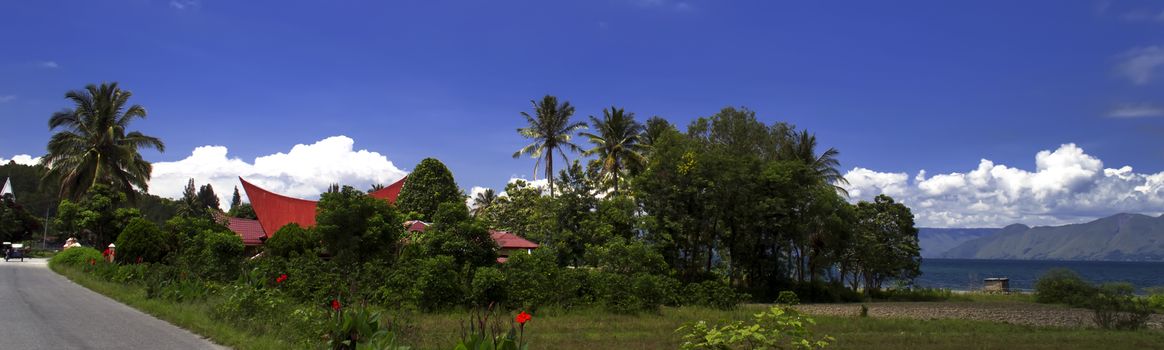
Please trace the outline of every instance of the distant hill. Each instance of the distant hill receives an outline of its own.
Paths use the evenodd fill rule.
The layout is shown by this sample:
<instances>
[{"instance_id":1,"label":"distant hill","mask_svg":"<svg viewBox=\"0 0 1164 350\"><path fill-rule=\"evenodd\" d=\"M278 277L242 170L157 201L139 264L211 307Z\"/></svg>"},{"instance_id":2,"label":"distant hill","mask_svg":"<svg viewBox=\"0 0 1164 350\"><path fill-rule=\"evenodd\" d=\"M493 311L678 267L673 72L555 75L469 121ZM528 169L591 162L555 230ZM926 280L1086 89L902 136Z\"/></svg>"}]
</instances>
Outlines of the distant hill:
<instances>
[{"instance_id":1,"label":"distant hill","mask_svg":"<svg viewBox=\"0 0 1164 350\"><path fill-rule=\"evenodd\" d=\"M1164 261L1164 217L1154 217L1137 214L1118 214L1086 223L1049 227L1030 227L1019 224L1008 226L994 234L964 242L946 251L940 257L947 258L1042 260L1094 260L1117 261Z\"/></svg>"},{"instance_id":2,"label":"distant hill","mask_svg":"<svg viewBox=\"0 0 1164 350\"><path fill-rule=\"evenodd\" d=\"M936 258L940 257L947 251L965 242L991 235L1002 230L998 228L919 228L918 238L921 249L921 254L923 258Z\"/></svg>"}]
</instances>

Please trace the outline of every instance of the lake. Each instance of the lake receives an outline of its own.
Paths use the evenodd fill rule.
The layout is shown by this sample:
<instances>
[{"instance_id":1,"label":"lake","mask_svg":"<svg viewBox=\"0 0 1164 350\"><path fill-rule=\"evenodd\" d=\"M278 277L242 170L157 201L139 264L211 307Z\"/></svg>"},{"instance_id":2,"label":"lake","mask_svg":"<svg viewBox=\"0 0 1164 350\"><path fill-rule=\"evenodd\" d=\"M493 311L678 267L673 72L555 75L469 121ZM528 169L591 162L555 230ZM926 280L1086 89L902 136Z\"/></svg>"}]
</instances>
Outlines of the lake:
<instances>
[{"instance_id":1,"label":"lake","mask_svg":"<svg viewBox=\"0 0 1164 350\"><path fill-rule=\"evenodd\" d=\"M919 287L944 288L958 290L970 290L981 289L983 278L996 277L1009 277L1011 290L1031 290L1039 277L1048 270L1059 267L1071 269L1092 283L1115 282L1130 282L1139 289L1150 287L1164 286L1164 262L1070 261L995 260L959 259L923 259L921 268L922 274L915 282Z\"/></svg>"}]
</instances>

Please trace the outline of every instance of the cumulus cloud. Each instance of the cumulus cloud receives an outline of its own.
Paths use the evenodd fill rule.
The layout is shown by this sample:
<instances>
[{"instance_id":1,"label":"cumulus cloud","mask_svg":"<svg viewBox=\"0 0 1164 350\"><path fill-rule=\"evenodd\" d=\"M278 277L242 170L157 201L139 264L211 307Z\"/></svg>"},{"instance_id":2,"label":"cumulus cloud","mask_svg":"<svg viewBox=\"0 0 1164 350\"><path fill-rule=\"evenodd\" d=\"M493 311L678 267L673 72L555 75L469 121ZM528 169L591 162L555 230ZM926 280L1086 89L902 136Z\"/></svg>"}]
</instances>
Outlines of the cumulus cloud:
<instances>
[{"instance_id":1,"label":"cumulus cloud","mask_svg":"<svg viewBox=\"0 0 1164 350\"><path fill-rule=\"evenodd\" d=\"M1134 83L1140 85L1146 84L1151 81L1153 75L1157 67L1164 65L1164 47L1156 46L1136 48L1121 55L1122 60L1118 67L1119 72L1127 77Z\"/></svg>"},{"instance_id":2,"label":"cumulus cloud","mask_svg":"<svg viewBox=\"0 0 1164 350\"><path fill-rule=\"evenodd\" d=\"M1164 107L1150 104L1129 104L1117 106L1108 113L1107 116L1113 118L1131 118L1154 117L1164 116Z\"/></svg>"},{"instance_id":3,"label":"cumulus cloud","mask_svg":"<svg viewBox=\"0 0 1164 350\"><path fill-rule=\"evenodd\" d=\"M14 162L18 164L31 166L39 163L42 157L35 157L25 154L20 155L14 155L11 159L7 159L3 157L0 157L0 165L8 164L10 162Z\"/></svg>"},{"instance_id":4,"label":"cumulus cloud","mask_svg":"<svg viewBox=\"0 0 1164 350\"><path fill-rule=\"evenodd\" d=\"M354 139L344 136L333 136L308 145L300 144L294 146L287 152L258 157L249 163L237 157L230 157L226 146L203 146L195 148L189 156L179 161L153 163L153 171L149 186L149 193L170 198L180 198L188 180L193 177L198 186L208 183L214 188L224 209L229 206L234 187L240 185L238 180L240 176L261 187L288 196L300 198L316 198L332 184L350 185L364 190L374 184L388 184L398 180L407 174L404 170L399 169L384 155L366 150L354 150ZM239 192L245 197L245 190Z\"/></svg>"},{"instance_id":5,"label":"cumulus cloud","mask_svg":"<svg viewBox=\"0 0 1164 350\"><path fill-rule=\"evenodd\" d=\"M911 207L920 227L1000 227L1015 223L1034 225L1057 225L1082 222L1121 212L1130 212L1157 215L1164 205L1164 172L1153 174L1137 174L1130 166L1104 168L1103 162L1074 144L1064 144L1054 151L1044 150L1036 154L1034 172L981 159L976 168L965 172L935 175L927 178L923 169L911 180L907 173L885 173L863 168L854 168L844 176L851 182L847 187L853 200L870 200L878 194L886 194Z\"/></svg>"}]
</instances>

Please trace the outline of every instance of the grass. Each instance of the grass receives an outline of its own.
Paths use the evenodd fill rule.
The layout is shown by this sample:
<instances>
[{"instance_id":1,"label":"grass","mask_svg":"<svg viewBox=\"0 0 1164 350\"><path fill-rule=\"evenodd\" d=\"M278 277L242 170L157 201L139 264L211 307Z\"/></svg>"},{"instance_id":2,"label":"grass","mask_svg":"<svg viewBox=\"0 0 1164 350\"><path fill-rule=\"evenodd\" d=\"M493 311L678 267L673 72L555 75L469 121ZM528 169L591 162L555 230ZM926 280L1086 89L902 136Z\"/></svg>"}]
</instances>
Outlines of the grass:
<instances>
[{"instance_id":1,"label":"grass","mask_svg":"<svg viewBox=\"0 0 1164 350\"><path fill-rule=\"evenodd\" d=\"M216 319L212 315L212 307L215 303L215 299L181 303L158 299L147 299L143 287L105 281L83 272L79 268L50 264L52 269L63 276L82 286L175 325L206 337L218 344L237 349L288 349L292 346L272 336L255 334Z\"/></svg>"},{"instance_id":2,"label":"grass","mask_svg":"<svg viewBox=\"0 0 1164 350\"><path fill-rule=\"evenodd\" d=\"M1164 333L1158 330L1131 332L1025 326L981 321L949 320L920 320L816 316L817 324L813 329L816 334L828 334L837 339L829 349L1056 349L1147 349L1164 347ZM725 320L748 319L763 306L748 305L733 311L726 311L687 307L679 308L663 308L658 315L614 315L595 310L586 310L567 313L539 313L527 326L527 336L533 349L678 349L681 337L673 331L684 323L699 320ZM465 312L413 315L410 327L403 335L407 343L421 349L448 349L458 339L461 322L469 318ZM498 315L505 318L506 326L511 315Z\"/></svg>"},{"instance_id":3,"label":"grass","mask_svg":"<svg viewBox=\"0 0 1164 350\"><path fill-rule=\"evenodd\" d=\"M1157 330L1128 332L1081 329L1036 327L980 321L952 320L919 320L818 316L814 333L832 335L836 340L831 349L1139 349L1164 348L1164 332ZM540 310L527 325L527 337L533 349L591 350L600 349L677 349L681 338L673 331L684 323L700 320L716 321L746 319L765 306L746 305L735 310L727 311L692 307L662 308L658 314L618 315L598 310L575 310L568 313L553 309ZM215 299L192 303L183 303L145 298L143 288L104 281L73 268L53 266L55 271L90 289L179 326L208 337L217 343L239 349L286 349L296 347L272 337L254 333L215 319L210 312ZM404 326L398 330L403 341L417 349L450 349L460 337L463 322L470 318L466 311L396 315L394 319ZM1029 302L1030 296L1015 294L1005 295L972 293L957 295L957 300L990 303L1008 303ZM500 312L496 316L506 330L513 314Z\"/></svg>"}]
</instances>

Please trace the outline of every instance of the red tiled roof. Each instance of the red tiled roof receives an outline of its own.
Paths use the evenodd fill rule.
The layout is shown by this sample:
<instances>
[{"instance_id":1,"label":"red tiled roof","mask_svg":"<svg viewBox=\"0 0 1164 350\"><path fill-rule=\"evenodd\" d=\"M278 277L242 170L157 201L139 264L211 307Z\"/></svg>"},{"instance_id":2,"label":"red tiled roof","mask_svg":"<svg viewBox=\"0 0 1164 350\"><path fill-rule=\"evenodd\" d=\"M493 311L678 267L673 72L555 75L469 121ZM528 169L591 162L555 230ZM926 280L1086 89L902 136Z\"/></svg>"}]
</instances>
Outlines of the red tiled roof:
<instances>
[{"instance_id":1,"label":"red tiled roof","mask_svg":"<svg viewBox=\"0 0 1164 350\"><path fill-rule=\"evenodd\" d=\"M310 227L315 225L316 208L317 202L289 197L274 193L258 187L239 177L244 189L264 231L273 234L285 225L291 223L296 223L305 227Z\"/></svg>"},{"instance_id":2,"label":"red tiled roof","mask_svg":"<svg viewBox=\"0 0 1164 350\"><path fill-rule=\"evenodd\" d=\"M491 236L501 249L534 249L539 247L539 245L507 231L490 231Z\"/></svg>"},{"instance_id":3,"label":"red tiled roof","mask_svg":"<svg viewBox=\"0 0 1164 350\"><path fill-rule=\"evenodd\" d=\"M265 233L261 225L258 220L229 217L224 213L220 212L214 212L215 220L240 236L245 246L257 246L263 244L262 237L265 237Z\"/></svg>"},{"instance_id":4,"label":"red tiled roof","mask_svg":"<svg viewBox=\"0 0 1164 350\"><path fill-rule=\"evenodd\" d=\"M419 220L411 220L405 222L404 225L407 231L414 232L425 232L429 224Z\"/></svg>"}]
</instances>

